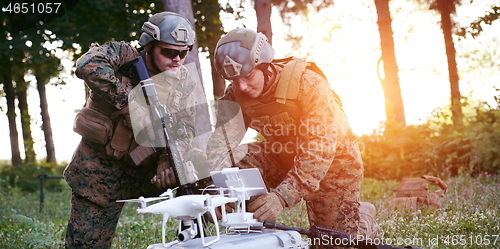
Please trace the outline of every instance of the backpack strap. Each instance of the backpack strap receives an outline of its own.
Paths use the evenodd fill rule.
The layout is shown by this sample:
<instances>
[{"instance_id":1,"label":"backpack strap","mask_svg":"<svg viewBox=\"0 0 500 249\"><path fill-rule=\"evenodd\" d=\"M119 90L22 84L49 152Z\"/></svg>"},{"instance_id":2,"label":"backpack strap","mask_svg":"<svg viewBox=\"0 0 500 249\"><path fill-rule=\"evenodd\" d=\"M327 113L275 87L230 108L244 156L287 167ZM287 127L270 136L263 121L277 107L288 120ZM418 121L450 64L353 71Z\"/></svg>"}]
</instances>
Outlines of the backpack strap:
<instances>
[{"instance_id":1,"label":"backpack strap","mask_svg":"<svg viewBox=\"0 0 500 249\"><path fill-rule=\"evenodd\" d=\"M286 58L278 59L273 60L273 64L277 64L283 68L278 84L275 95L277 102L284 104L287 99L296 99L298 95L300 86L300 79L306 68L311 70L315 72L323 78L327 80L326 76L318 66L313 62L306 61L305 59L298 57L291 56ZM342 108L342 104L338 95L334 91L335 98Z\"/></svg>"},{"instance_id":2,"label":"backpack strap","mask_svg":"<svg viewBox=\"0 0 500 249\"><path fill-rule=\"evenodd\" d=\"M439 186L441 189L436 191L436 195L437 193L441 198L447 192L447 188L448 188L446 183L439 178L434 176L429 176L425 175L420 178L422 178Z\"/></svg>"},{"instance_id":3,"label":"backpack strap","mask_svg":"<svg viewBox=\"0 0 500 249\"><path fill-rule=\"evenodd\" d=\"M286 102L286 99L296 99L299 93L300 81L301 76L305 70L307 66L307 61L300 59L293 59L284 65L283 69L279 80L277 84L276 92L275 93L276 101L283 104Z\"/></svg>"}]
</instances>

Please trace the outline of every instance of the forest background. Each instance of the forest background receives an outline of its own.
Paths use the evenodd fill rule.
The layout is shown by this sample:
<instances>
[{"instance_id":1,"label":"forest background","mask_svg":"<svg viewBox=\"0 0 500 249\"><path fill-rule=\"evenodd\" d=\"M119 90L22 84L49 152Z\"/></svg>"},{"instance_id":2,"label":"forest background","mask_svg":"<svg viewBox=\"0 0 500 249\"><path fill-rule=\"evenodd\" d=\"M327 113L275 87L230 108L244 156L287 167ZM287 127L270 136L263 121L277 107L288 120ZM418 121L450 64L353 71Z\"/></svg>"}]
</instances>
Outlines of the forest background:
<instances>
[{"instance_id":1,"label":"forest background","mask_svg":"<svg viewBox=\"0 0 500 249\"><path fill-rule=\"evenodd\" d=\"M75 113L85 102L85 88L83 82L73 76L74 62L94 42L103 43L110 40L136 41L140 34L140 27L149 15L170 7L189 12L198 33L198 53L194 59L200 74L201 93L209 105L201 112L207 112L212 100L220 96L225 83L212 73L210 63L215 43L224 32L236 27L249 27L266 33L276 49L276 57L301 56L317 63L327 76L332 87L341 97L351 125L360 138L366 176L382 179L398 179L402 177L429 174L445 177L463 173L476 175L484 171L495 173L499 170L500 131L496 120L499 114L500 62L498 24L499 1L408 1L398 0L388 1L348 0L324 1L303 0L287 1L224 1L202 0L196 1L163 1L145 3L140 1L87 3L83 1L63 3L64 15L45 17L33 16L34 27L19 26L19 20L26 16L8 14L8 0L3 3L2 28L6 38L2 43L1 63L2 67L0 130L2 134L0 157L5 159L3 173L9 175L29 175L33 177L40 173L60 174L80 139L71 129ZM390 28L388 40L383 30ZM446 15L452 26L445 26ZM451 35L451 49L447 33Z\"/></svg>"},{"instance_id":2,"label":"forest background","mask_svg":"<svg viewBox=\"0 0 500 249\"><path fill-rule=\"evenodd\" d=\"M42 206L39 174L60 175L81 138L71 130L76 110L82 107L85 100L85 86L73 73L75 60L94 42L103 43L110 40L125 40L137 43L142 23L152 14L165 8L188 16L197 29L198 53L191 53L186 62L194 63L199 71L202 98L209 104L200 106L202 112L208 112L211 101L221 95L225 83L211 73L210 56L219 37L230 29L244 26L261 31L270 37L278 58L292 55L304 57L317 63L327 76L332 87L341 97L351 125L359 138L365 169L361 198L376 205L383 238L398 239L405 243L396 246L414 245L424 248L495 248L500 244L499 207L500 128L498 120L500 113L500 52L499 25L500 0L461 1L453 0L270 0L230 0L98 1L84 0L62 1L62 15L9 15L7 6L15 1L3 0L0 18L5 39L0 42L0 159L0 248L63 248L65 229L69 212L71 191L63 180L47 179L45 183L45 212ZM387 210L387 204L393 190L402 177L419 176L423 174L439 175L449 186L438 210L411 211ZM121 216L112 248L144 247L159 241L161 223L159 217L137 215L134 205L127 204ZM304 202L287 211L278 219L278 223L307 229L308 223ZM168 240L175 238L175 224L170 219ZM248 140L255 138L255 133L249 133Z\"/></svg>"}]
</instances>

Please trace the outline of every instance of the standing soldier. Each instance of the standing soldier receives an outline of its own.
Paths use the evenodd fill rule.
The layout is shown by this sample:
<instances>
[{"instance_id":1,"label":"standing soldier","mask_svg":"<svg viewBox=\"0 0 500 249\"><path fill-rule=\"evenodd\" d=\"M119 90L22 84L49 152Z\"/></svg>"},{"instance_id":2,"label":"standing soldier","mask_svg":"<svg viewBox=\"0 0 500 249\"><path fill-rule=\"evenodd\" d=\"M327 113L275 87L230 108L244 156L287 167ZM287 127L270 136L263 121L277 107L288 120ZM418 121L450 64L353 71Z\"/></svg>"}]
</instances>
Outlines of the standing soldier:
<instances>
[{"instance_id":1,"label":"standing soldier","mask_svg":"<svg viewBox=\"0 0 500 249\"><path fill-rule=\"evenodd\" d=\"M72 189L71 211L66 234L66 248L110 248L123 204L115 200L134 198L141 196L157 196L168 188L177 185L172 169L165 155L154 153L147 158L138 156L135 149L143 149L134 138L134 132L138 126L146 129L150 137L154 137L147 109L136 105L129 105L133 88L132 78L127 77L126 70L121 70L123 65L141 56L144 60L157 90L161 103L167 106L175 116L177 121L185 125L185 136L179 142L181 152L186 152L185 160L189 160L189 155L198 155L189 147L194 136L195 106L193 92L196 81L190 78L187 69L183 64L186 56L193 46L195 34L188 20L182 16L168 11L153 15L143 26L139 42L141 48L137 49L126 42L109 42L103 45L93 45L76 63L76 75L83 80L90 90L86 103L75 120L74 130L82 135L82 139L64 173L65 180Z\"/></svg>"},{"instance_id":2,"label":"standing soldier","mask_svg":"<svg viewBox=\"0 0 500 249\"><path fill-rule=\"evenodd\" d=\"M363 166L357 141L347 121L340 99L332 90L324 75L313 63L300 59L291 58L280 60L274 60L274 51L264 35L245 28L240 28L231 31L218 41L215 56L215 65L218 72L232 83L227 87L223 100L236 101L240 105L246 128L253 128L265 137L265 141L245 144L246 155L234 165L240 168L259 168L265 183L272 191L255 199L250 201L248 208L259 221L275 221L282 212L285 207L292 207L302 200L306 202L310 225L322 227L346 232L353 236L357 236L360 219L360 188L363 175ZM214 170L224 166L216 152L225 144L212 136L207 145L207 155ZM223 116L224 111L218 111L218 127L229 118ZM236 148L233 152L243 151ZM237 136L227 135L232 138Z\"/></svg>"}]
</instances>

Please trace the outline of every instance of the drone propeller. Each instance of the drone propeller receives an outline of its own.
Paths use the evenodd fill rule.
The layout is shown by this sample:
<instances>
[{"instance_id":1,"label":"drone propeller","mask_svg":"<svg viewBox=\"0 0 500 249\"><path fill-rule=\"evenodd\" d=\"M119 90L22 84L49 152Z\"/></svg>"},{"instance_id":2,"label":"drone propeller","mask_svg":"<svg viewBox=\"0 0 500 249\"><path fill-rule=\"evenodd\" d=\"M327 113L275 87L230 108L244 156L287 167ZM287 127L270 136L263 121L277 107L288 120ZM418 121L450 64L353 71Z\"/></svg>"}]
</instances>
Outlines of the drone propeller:
<instances>
[{"instance_id":1,"label":"drone propeller","mask_svg":"<svg viewBox=\"0 0 500 249\"><path fill-rule=\"evenodd\" d=\"M137 199L118 200L115 202L144 202L146 203L152 201L166 199L170 198L168 196L154 197L145 198L141 196Z\"/></svg>"},{"instance_id":2,"label":"drone propeller","mask_svg":"<svg viewBox=\"0 0 500 249\"><path fill-rule=\"evenodd\" d=\"M258 190L265 189L261 187L254 187L250 188L240 187L236 188L232 187L228 187L230 188L218 188L208 189L203 189L206 190L220 191L221 189L224 190L233 190L237 192L242 192L247 191Z\"/></svg>"},{"instance_id":3,"label":"drone propeller","mask_svg":"<svg viewBox=\"0 0 500 249\"><path fill-rule=\"evenodd\" d=\"M170 188L166 191L164 193L160 194L160 198L161 197L173 198L173 191L174 189L175 191L178 187L174 188L173 190L171 189Z\"/></svg>"},{"instance_id":4,"label":"drone propeller","mask_svg":"<svg viewBox=\"0 0 500 249\"><path fill-rule=\"evenodd\" d=\"M207 199L207 203L213 207L216 207L224 205L224 204L237 201L237 198L235 197L232 198L220 196L213 196L215 197L210 197Z\"/></svg>"}]
</instances>

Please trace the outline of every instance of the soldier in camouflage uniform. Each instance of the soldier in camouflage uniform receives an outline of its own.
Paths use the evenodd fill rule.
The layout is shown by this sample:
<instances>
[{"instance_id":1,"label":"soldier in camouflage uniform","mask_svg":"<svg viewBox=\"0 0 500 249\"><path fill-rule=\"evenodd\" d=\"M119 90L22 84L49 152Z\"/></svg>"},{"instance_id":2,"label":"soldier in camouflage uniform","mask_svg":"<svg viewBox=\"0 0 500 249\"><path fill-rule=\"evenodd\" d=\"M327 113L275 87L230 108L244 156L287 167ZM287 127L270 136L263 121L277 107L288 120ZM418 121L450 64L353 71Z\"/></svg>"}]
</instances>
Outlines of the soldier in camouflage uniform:
<instances>
[{"instance_id":1,"label":"soldier in camouflage uniform","mask_svg":"<svg viewBox=\"0 0 500 249\"><path fill-rule=\"evenodd\" d=\"M196 81L190 78L186 68L182 65L188 52L193 46L195 35L187 19L177 14L169 12L154 14L143 26L139 44L142 48L138 49L125 42L109 42L101 46L95 45L76 62L76 75L84 80L90 91L85 107L86 112L95 112L90 118L102 115L100 119L105 120L109 118L113 127L108 135L103 141L94 137L100 130L96 129L89 134L82 134L82 139L64 173L65 180L72 189L71 211L66 234L66 248L110 248L123 204L115 200L135 198L142 196L157 196L168 188L177 185L168 161L156 154L136 166L129 158L128 153L139 147L132 131L132 126L142 122L147 118L143 115L130 115L141 110L137 107L129 111L129 96L132 90L131 79L127 77L119 70L122 65L142 55L156 88L160 99L176 116L178 120L186 125L187 136L181 143L181 151L185 152L190 149L190 144L194 135L195 100L192 94ZM82 126L81 120L76 120L74 129Z\"/></svg>"},{"instance_id":2,"label":"soldier in camouflage uniform","mask_svg":"<svg viewBox=\"0 0 500 249\"><path fill-rule=\"evenodd\" d=\"M293 59L280 61L274 60L274 51L263 34L247 29L241 28L233 30L219 40L216 48L215 63L218 72L226 79L231 81L222 100L236 101L241 107L246 128L253 128L265 137L265 141L248 143L244 145L247 149L246 155L234 165L222 163L217 153L227 143L216 138L214 133L207 146L207 155L214 170L229 166L236 166L242 168L259 168L267 187L273 191L250 201L248 208L259 221L275 221L285 207L292 207L302 200L306 202L310 225L343 231L355 236L358 232L361 181L363 177L363 167L357 140L348 123L339 98L331 89L329 84L318 68L312 63L301 60ZM219 110L217 128L225 122L224 111ZM231 150L236 154L241 153L240 147ZM237 135L225 134L232 139Z\"/></svg>"}]
</instances>

